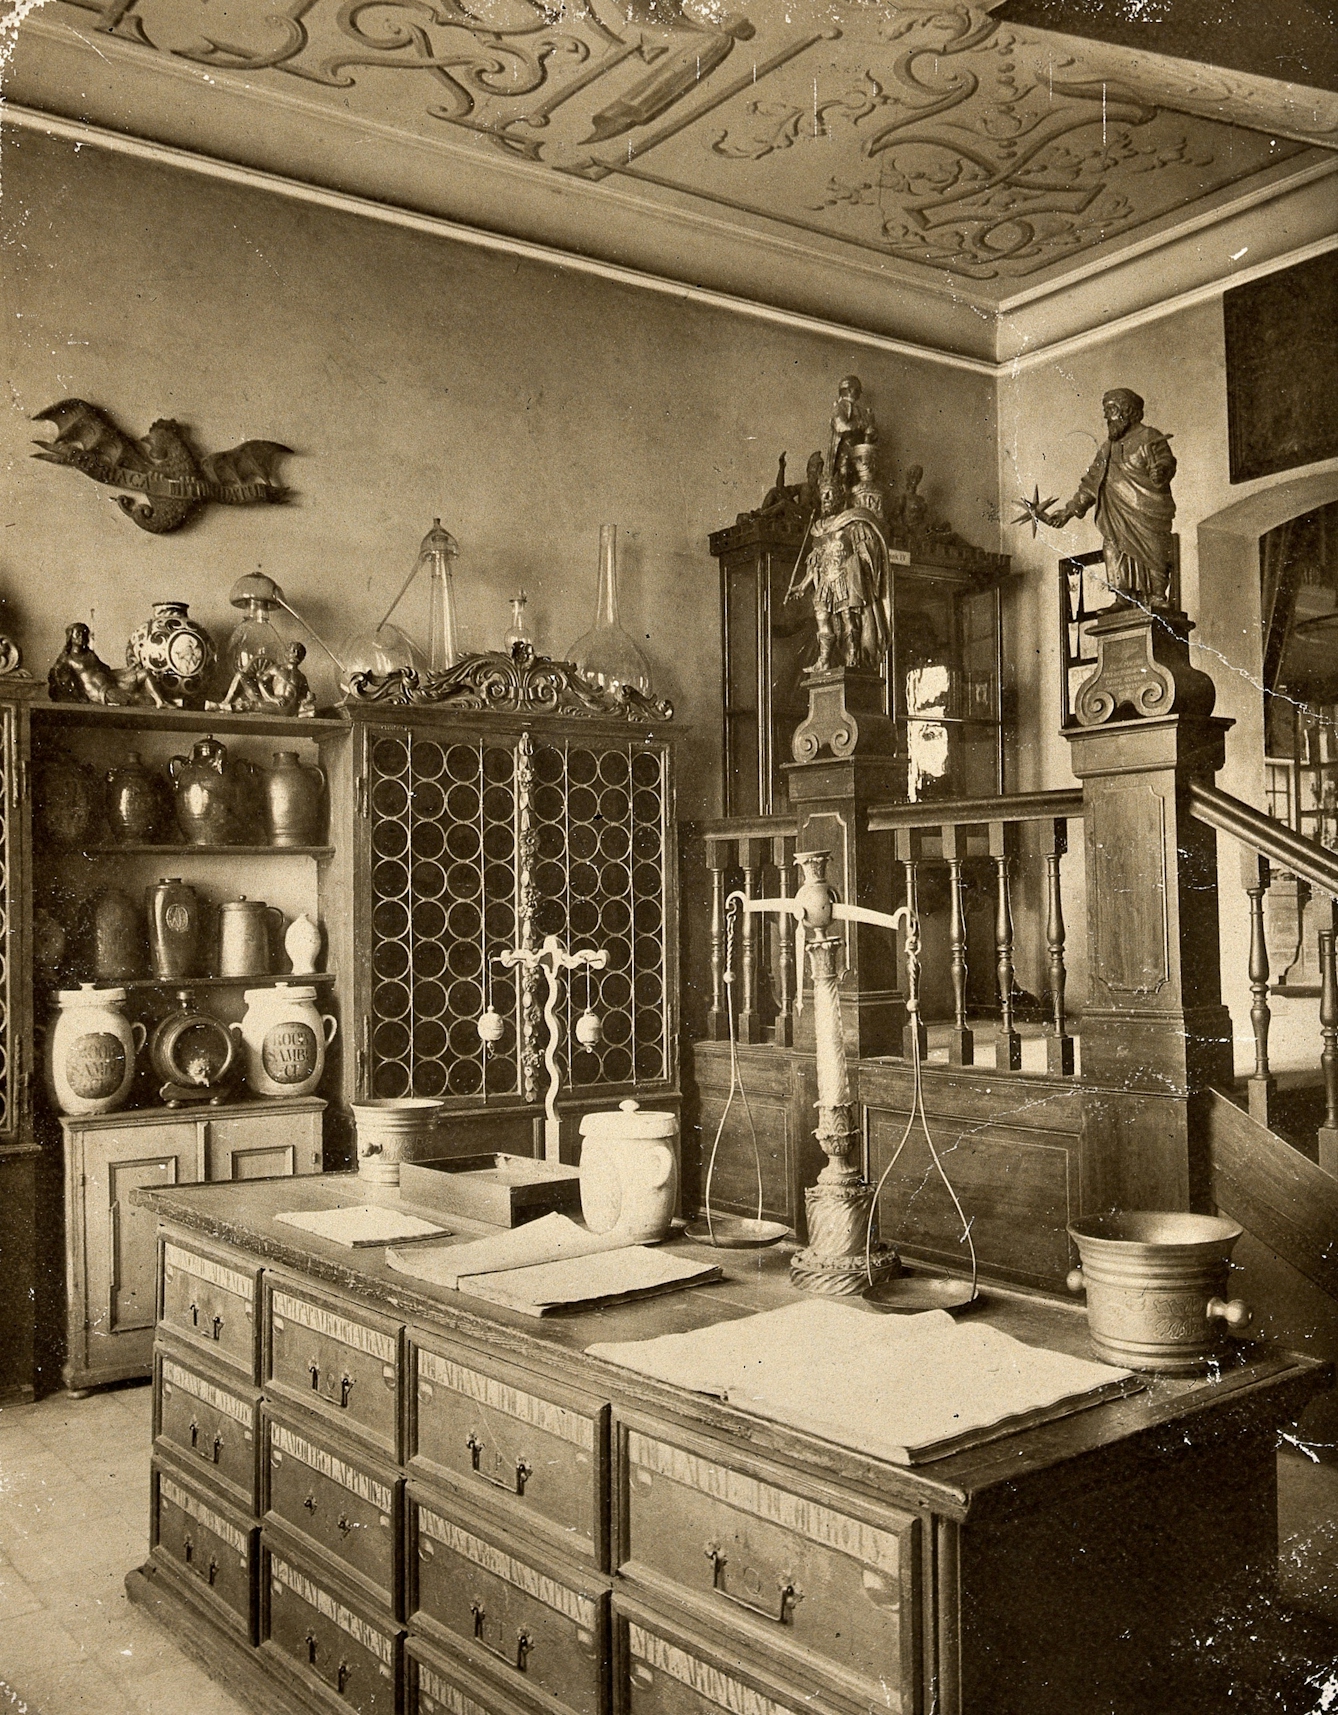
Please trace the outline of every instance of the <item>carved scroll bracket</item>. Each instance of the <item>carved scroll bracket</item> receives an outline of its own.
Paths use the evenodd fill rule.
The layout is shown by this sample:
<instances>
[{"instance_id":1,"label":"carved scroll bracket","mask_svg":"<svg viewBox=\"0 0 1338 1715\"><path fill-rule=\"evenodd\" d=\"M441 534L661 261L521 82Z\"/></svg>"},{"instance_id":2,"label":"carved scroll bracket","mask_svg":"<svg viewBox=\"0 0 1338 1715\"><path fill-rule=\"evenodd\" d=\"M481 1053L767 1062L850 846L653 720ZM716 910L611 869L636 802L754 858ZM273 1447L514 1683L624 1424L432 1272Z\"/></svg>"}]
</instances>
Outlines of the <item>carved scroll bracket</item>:
<instances>
[{"instance_id":1,"label":"carved scroll bracket","mask_svg":"<svg viewBox=\"0 0 1338 1715\"><path fill-rule=\"evenodd\" d=\"M611 691L581 674L574 664L537 655L528 644L517 643L510 654L490 652L471 655L445 671L421 676L412 669L399 669L383 677L364 672L351 675L347 688L352 701L452 708L472 712L491 710L507 713L535 713L623 719L632 722L671 721L673 704L625 686Z\"/></svg>"},{"instance_id":2,"label":"carved scroll bracket","mask_svg":"<svg viewBox=\"0 0 1338 1715\"><path fill-rule=\"evenodd\" d=\"M891 754L895 749L895 726L883 710L884 686L880 672L844 667L809 671L803 681L809 693L809 713L796 729L792 742L792 753L796 762L813 762L824 749L840 760L859 754Z\"/></svg>"},{"instance_id":3,"label":"carved scroll bracket","mask_svg":"<svg viewBox=\"0 0 1338 1715\"><path fill-rule=\"evenodd\" d=\"M1097 650L1097 669L1078 691L1073 712L1079 725L1091 728L1119 718L1152 718L1171 714L1207 717L1215 707L1215 686L1210 676L1190 664L1188 639L1194 623L1184 613L1152 612L1122 601L1093 623L1090 634Z\"/></svg>"}]
</instances>

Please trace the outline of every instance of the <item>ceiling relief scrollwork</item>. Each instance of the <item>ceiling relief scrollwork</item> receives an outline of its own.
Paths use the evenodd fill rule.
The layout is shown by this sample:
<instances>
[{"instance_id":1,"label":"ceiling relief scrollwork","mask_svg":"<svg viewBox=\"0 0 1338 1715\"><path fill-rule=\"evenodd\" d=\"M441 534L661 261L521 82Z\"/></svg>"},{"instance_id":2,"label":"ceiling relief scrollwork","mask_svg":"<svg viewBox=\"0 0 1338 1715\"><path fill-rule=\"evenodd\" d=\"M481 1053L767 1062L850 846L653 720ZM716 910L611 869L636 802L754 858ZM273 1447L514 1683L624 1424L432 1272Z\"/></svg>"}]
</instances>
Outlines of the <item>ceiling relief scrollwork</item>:
<instances>
[{"instance_id":1,"label":"ceiling relief scrollwork","mask_svg":"<svg viewBox=\"0 0 1338 1715\"><path fill-rule=\"evenodd\" d=\"M616 176L740 215L977 282L1019 280L1165 216L1294 154L1298 146L1165 107L1153 93L1056 49L1043 32L1003 27L982 7L966 4L804 7L781 0L287 0L59 0L99 34L262 87L294 80L341 108L422 136L448 136L534 167L600 182Z\"/></svg>"}]
</instances>

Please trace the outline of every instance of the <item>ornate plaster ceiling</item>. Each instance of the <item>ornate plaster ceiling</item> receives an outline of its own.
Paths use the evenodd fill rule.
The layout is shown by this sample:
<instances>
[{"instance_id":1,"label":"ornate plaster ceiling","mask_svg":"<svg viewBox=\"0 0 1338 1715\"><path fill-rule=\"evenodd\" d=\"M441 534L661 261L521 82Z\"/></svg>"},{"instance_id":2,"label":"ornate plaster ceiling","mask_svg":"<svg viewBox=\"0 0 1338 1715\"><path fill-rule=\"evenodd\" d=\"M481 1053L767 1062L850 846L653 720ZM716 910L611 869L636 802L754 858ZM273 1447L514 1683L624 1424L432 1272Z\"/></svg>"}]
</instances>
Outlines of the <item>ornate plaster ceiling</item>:
<instances>
[{"instance_id":1,"label":"ornate plaster ceiling","mask_svg":"<svg viewBox=\"0 0 1338 1715\"><path fill-rule=\"evenodd\" d=\"M573 247L674 273L671 241L644 238L648 216L683 237L680 278L702 278L703 233L716 249L767 252L766 277L815 279L814 267L996 310L1020 291L1116 260L1124 249L1315 172L1315 144L1338 143L1338 97L999 21L986 5L814 4L812 0L219 0L52 0L21 26L9 99L175 142L187 137L227 158L283 166L221 121L230 95L291 129L300 114L386 148L394 138L416 151L414 178L434 210L552 240L554 192L570 215ZM144 72L171 73L170 97L148 100ZM82 66L79 98L61 87ZM90 72L94 54L118 73ZM178 111L180 138L163 114Z\"/></svg>"}]
</instances>

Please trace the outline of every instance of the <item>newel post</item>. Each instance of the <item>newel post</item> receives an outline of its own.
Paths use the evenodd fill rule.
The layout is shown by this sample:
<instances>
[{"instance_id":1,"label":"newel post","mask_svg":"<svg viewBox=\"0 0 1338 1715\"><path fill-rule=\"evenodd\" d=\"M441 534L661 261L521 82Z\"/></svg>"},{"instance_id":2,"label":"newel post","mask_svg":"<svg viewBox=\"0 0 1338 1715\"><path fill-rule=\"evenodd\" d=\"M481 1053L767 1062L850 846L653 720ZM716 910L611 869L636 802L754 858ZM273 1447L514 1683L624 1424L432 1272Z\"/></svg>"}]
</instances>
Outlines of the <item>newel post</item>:
<instances>
[{"instance_id":1,"label":"newel post","mask_svg":"<svg viewBox=\"0 0 1338 1715\"><path fill-rule=\"evenodd\" d=\"M1187 788L1194 781L1210 783L1223 762L1225 734L1233 722L1212 715L1216 690L1210 677L1190 664L1188 642L1193 623L1181 612L1149 612L1121 601L1092 626L1098 665L1075 699L1074 724L1064 730L1084 793L1090 994L1082 1016L1082 1201L1087 1210L1110 1208L1181 1210L1205 1206L1207 1181L1196 1111L1202 1091L1229 1085L1232 1075L1232 1026L1220 994L1216 833L1188 813Z\"/></svg>"}]
</instances>

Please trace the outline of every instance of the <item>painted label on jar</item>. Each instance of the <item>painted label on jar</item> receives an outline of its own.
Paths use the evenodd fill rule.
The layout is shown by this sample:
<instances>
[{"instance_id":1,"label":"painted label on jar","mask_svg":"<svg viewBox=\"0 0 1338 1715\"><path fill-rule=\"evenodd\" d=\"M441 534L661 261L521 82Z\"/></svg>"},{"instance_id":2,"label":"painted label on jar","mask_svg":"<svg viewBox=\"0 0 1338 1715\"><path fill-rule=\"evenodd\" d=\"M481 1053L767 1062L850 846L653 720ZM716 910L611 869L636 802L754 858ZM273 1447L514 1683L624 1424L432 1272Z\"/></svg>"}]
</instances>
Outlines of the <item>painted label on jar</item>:
<instances>
[{"instance_id":1,"label":"painted label on jar","mask_svg":"<svg viewBox=\"0 0 1338 1715\"><path fill-rule=\"evenodd\" d=\"M264 1071L277 1084L297 1084L313 1076L317 1070L319 1041L317 1034L309 1025L299 1021L286 1021L271 1028L264 1037L261 1054Z\"/></svg>"},{"instance_id":2,"label":"painted label on jar","mask_svg":"<svg viewBox=\"0 0 1338 1715\"><path fill-rule=\"evenodd\" d=\"M120 1088L126 1073L126 1055L124 1046L119 1038L111 1033L95 1032L78 1037L71 1044L67 1054L65 1070L67 1082L75 1095L84 1100L98 1100L114 1095Z\"/></svg>"},{"instance_id":3,"label":"painted label on jar","mask_svg":"<svg viewBox=\"0 0 1338 1715\"><path fill-rule=\"evenodd\" d=\"M176 933L181 933L189 928L191 921L189 908L182 904L169 904L165 911L164 920L167 928Z\"/></svg>"}]
</instances>

